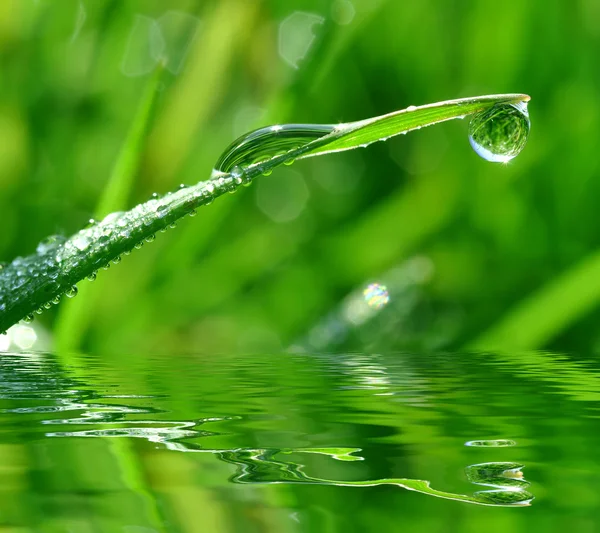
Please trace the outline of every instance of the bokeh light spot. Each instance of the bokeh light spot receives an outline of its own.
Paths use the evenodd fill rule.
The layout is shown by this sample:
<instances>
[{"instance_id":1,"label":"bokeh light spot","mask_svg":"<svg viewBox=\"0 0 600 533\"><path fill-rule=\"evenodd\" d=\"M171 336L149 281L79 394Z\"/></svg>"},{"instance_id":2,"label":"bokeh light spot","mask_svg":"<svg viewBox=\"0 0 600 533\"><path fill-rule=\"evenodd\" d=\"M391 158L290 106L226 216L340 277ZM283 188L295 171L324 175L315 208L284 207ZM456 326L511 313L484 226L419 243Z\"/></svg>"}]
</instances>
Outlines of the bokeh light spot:
<instances>
[{"instance_id":1,"label":"bokeh light spot","mask_svg":"<svg viewBox=\"0 0 600 533\"><path fill-rule=\"evenodd\" d=\"M315 39L314 26L323 24L325 20L322 16L312 13L296 11L281 22L279 26L278 48L280 57L295 69L299 68L299 63L306 55L310 49Z\"/></svg>"},{"instance_id":2,"label":"bokeh light spot","mask_svg":"<svg viewBox=\"0 0 600 533\"><path fill-rule=\"evenodd\" d=\"M339 25L347 25L351 23L356 15L356 11L354 5L348 0L335 0L331 7L331 15L334 22Z\"/></svg>"},{"instance_id":3,"label":"bokeh light spot","mask_svg":"<svg viewBox=\"0 0 600 533\"><path fill-rule=\"evenodd\" d=\"M374 283L367 286L363 293L366 303L372 308L376 309L380 309L389 303L390 299L388 291L386 286Z\"/></svg>"},{"instance_id":4,"label":"bokeh light spot","mask_svg":"<svg viewBox=\"0 0 600 533\"><path fill-rule=\"evenodd\" d=\"M288 169L279 169L275 177L268 179L262 179L257 183L256 194L256 201L259 208L262 212L275 222L282 223L291 221L297 218L305 208L309 197L309 191L302 176L299 172Z\"/></svg>"}]
</instances>

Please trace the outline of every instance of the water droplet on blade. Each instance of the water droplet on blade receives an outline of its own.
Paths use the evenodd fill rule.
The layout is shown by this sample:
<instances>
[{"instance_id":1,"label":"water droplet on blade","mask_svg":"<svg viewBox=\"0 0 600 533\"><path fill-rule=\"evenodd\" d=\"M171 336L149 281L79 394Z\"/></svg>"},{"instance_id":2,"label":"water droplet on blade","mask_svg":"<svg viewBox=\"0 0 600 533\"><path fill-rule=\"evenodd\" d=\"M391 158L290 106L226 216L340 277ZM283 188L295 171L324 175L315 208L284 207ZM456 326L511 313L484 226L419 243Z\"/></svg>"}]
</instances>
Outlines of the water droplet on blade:
<instances>
[{"instance_id":1,"label":"water droplet on blade","mask_svg":"<svg viewBox=\"0 0 600 533\"><path fill-rule=\"evenodd\" d=\"M487 110L474 115L469 124L469 140L472 147L479 156L488 161L506 163L518 155L526 144L530 128L530 122L526 102L514 104L497 104Z\"/></svg>"},{"instance_id":2,"label":"water droplet on blade","mask_svg":"<svg viewBox=\"0 0 600 533\"><path fill-rule=\"evenodd\" d=\"M72 298L76 296L78 292L78 289L76 285L74 285L68 289L65 293L65 294L68 298Z\"/></svg>"}]
</instances>

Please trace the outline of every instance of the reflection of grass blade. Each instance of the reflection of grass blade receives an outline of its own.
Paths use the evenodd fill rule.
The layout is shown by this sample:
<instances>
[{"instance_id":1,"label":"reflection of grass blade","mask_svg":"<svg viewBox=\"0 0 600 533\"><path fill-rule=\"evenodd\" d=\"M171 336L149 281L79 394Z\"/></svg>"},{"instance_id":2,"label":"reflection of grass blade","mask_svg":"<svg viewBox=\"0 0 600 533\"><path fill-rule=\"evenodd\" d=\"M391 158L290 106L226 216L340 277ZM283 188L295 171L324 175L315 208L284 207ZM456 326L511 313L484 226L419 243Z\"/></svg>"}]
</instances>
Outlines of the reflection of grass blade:
<instances>
[{"instance_id":1,"label":"reflection of grass blade","mask_svg":"<svg viewBox=\"0 0 600 533\"><path fill-rule=\"evenodd\" d=\"M0 271L0 332L35 310L42 309L83 278L94 274L97 269L116 259L144 241L152 239L156 232L165 229L198 207L209 203L226 192L234 192L242 183L291 160L355 148L429 125L479 112L499 103L511 103L529 100L526 95L512 94L479 97L448 101L405 110L344 125L331 133L260 164L254 164L245 169L243 179L237 174L220 174L210 180L178 191L159 200L154 199L139 205L127 213L113 213L97 224L78 233L65 241L55 241L45 244L36 254L23 259L18 259ZM124 163L124 169L132 168Z\"/></svg>"},{"instance_id":2,"label":"reflection of grass blade","mask_svg":"<svg viewBox=\"0 0 600 533\"><path fill-rule=\"evenodd\" d=\"M487 506L528 506L534 496L523 489L530 484L523 479L521 471L522 465L515 463L486 463L467 467L467 478L474 484L494 487L494 490L476 492L472 495L457 494L438 490L431 487L429 481L404 478L389 478L361 481L338 481L309 476L304 471L304 465L290 461L282 461L275 457L282 451L277 449L238 449L218 452L219 457L224 461L238 466L238 471L232 478L233 482L245 484L300 483L349 487L370 487L384 485L394 485L413 491L444 499ZM310 453L314 450L287 450L288 453Z\"/></svg>"},{"instance_id":3,"label":"reflection of grass blade","mask_svg":"<svg viewBox=\"0 0 600 533\"><path fill-rule=\"evenodd\" d=\"M145 141L148 135L154 108L159 94L158 87L165 68L161 65L157 69L148 83L133 123L128 133L107 185L104 189L95 211L95 217L99 219L112 211L123 209L126 205L140 161ZM66 350L73 346L80 345L79 341L92 317L94 299L99 295L101 286L97 285L91 285L80 293L80 297L69 306L63 307L59 316L55 330L55 340L60 352Z\"/></svg>"}]
</instances>

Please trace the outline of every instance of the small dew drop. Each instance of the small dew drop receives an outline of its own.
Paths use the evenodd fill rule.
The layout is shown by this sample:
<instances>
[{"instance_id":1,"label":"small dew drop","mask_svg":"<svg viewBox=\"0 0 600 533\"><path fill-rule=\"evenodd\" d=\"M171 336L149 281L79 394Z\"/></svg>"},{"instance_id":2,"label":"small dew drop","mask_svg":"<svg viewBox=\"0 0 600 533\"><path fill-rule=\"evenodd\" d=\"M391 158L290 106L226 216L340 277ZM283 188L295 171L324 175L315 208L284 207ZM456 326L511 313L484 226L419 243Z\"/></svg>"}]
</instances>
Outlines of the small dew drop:
<instances>
[{"instance_id":1,"label":"small dew drop","mask_svg":"<svg viewBox=\"0 0 600 533\"><path fill-rule=\"evenodd\" d=\"M145 238L145 242L150 243L154 241L155 240L155 236L154 234L150 234Z\"/></svg>"},{"instance_id":2,"label":"small dew drop","mask_svg":"<svg viewBox=\"0 0 600 533\"><path fill-rule=\"evenodd\" d=\"M172 222L168 227L172 229L176 228L177 226L176 222Z\"/></svg>"},{"instance_id":3,"label":"small dew drop","mask_svg":"<svg viewBox=\"0 0 600 533\"><path fill-rule=\"evenodd\" d=\"M190 211L189 214L190 217L195 217L197 215L197 211L194 209Z\"/></svg>"},{"instance_id":4,"label":"small dew drop","mask_svg":"<svg viewBox=\"0 0 600 533\"><path fill-rule=\"evenodd\" d=\"M526 144L530 128L530 121L525 101L515 104L497 104L487 110L474 115L469 124L469 140L472 147L479 156L488 161L493 162L507 163L519 154Z\"/></svg>"},{"instance_id":5,"label":"small dew drop","mask_svg":"<svg viewBox=\"0 0 600 533\"><path fill-rule=\"evenodd\" d=\"M263 176L268 176L272 174L272 169L268 168L265 169L261 171L261 172Z\"/></svg>"},{"instance_id":6,"label":"small dew drop","mask_svg":"<svg viewBox=\"0 0 600 533\"><path fill-rule=\"evenodd\" d=\"M241 167L237 166L236 166L232 169L231 174L235 182L238 186L242 184L244 180L244 171Z\"/></svg>"},{"instance_id":7,"label":"small dew drop","mask_svg":"<svg viewBox=\"0 0 600 533\"><path fill-rule=\"evenodd\" d=\"M158 200L160 197L161 196L157 193L155 192L151 195L151 199L154 200Z\"/></svg>"},{"instance_id":8,"label":"small dew drop","mask_svg":"<svg viewBox=\"0 0 600 533\"><path fill-rule=\"evenodd\" d=\"M87 280L92 281L92 282L96 280L97 276L97 271L95 271L93 272L87 276L86 277Z\"/></svg>"},{"instance_id":9,"label":"small dew drop","mask_svg":"<svg viewBox=\"0 0 600 533\"><path fill-rule=\"evenodd\" d=\"M164 217L167 213L168 209L168 205L166 204L162 204L158 206L156 210L157 216L160 218Z\"/></svg>"},{"instance_id":10,"label":"small dew drop","mask_svg":"<svg viewBox=\"0 0 600 533\"><path fill-rule=\"evenodd\" d=\"M32 323L34 319L34 315L32 314L28 314L21 320L25 323Z\"/></svg>"},{"instance_id":11,"label":"small dew drop","mask_svg":"<svg viewBox=\"0 0 600 533\"><path fill-rule=\"evenodd\" d=\"M72 298L76 296L78 292L78 289L76 285L74 285L68 289L65 293L65 294L68 298Z\"/></svg>"},{"instance_id":12,"label":"small dew drop","mask_svg":"<svg viewBox=\"0 0 600 533\"><path fill-rule=\"evenodd\" d=\"M44 309L41 307L35 310L35 314L41 315L43 313Z\"/></svg>"},{"instance_id":13,"label":"small dew drop","mask_svg":"<svg viewBox=\"0 0 600 533\"><path fill-rule=\"evenodd\" d=\"M141 249L144 243L141 241L139 242L137 242L134 246L134 248L139 250L140 249Z\"/></svg>"},{"instance_id":14,"label":"small dew drop","mask_svg":"<svg viewBox=\"0 0 600 533\"><path fill-rule=\"evenodd\" d=\"M120 263L122 259L121 256L117 256L112 260L113 264L118 264Z\"/></svg>"},{"instance_id":15,"label":"small dew drop","mask_svg":"<svg viewBox=\"0 0 600 533\"><path fill-rule=\"evenodd\" d=\"M60 295L57 296L52 299L52 303L55 305L59 304L60 302Z\"/></svg>"},{"instance_id":16,"label":"small dew drop","mask_svg":"<svg viewBox=\"0 0 600 533\"><path fill-rule=\"evenodd\" d=\"M293 158L288 158L290 159L286 159L283 163L284 165L289 166L293 165L295 161Z\"/></svg>"}]
</instances>

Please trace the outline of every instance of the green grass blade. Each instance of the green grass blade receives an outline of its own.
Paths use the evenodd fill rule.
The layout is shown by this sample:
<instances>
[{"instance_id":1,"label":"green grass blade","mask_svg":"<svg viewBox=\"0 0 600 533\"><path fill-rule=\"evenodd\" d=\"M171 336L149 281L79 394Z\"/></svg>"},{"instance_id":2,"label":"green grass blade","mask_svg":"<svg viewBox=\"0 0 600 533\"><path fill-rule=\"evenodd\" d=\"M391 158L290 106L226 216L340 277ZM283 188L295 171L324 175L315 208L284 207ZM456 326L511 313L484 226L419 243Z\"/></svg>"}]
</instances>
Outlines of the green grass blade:
<instances>
[{"instance_id":1,"label":"green grass blade","mask_svg":"<svg viewBox=\"0 0 600 533\"><path fill-rule=\"evenodd\" d=\"M496 104L509 104L529 101L530 96L522 94L504 94L451 100L433 104L409 108L384 115L343 125L331 133L297 150L298 154L297 159L353 149L366 146L372 143L438 123L458 118L462 118L484 110ZM289 157L295 155L291 152L285 155Z\"/></svg>"},{"instance_id":2,"label":"green grass blade","mask_svg":"<svg viewBox=\"0 0 600 533\"><path fill-rule=\"evenodd\" d=\"M120 152L108 182L98 202L95 212L95 218L100 219L111 212L124 209L131 191L140 162L145 142L151 125L153 113L159 94L158 88L161 82L165 67L161 65L156 70L147 84L135 117ZM93 302L99 296L101 287L97 284L88 286L81 293L78 299L67 306L62 307L58 317L55 329L55 342L59 352L66 352L79 345L87 327L92 320Z\"/></svg>"},{"instance_id":3,"label":"green grass blade","mask_svg":"<svg viewBox=\"0 0 600 533\"><path fill-rule=\"evenodd\" d=\"M497 323L468 345L468 349L481 350L530 350L543 347L557 335L596 306L600 300L600 251L589 256L569 270L519 303Z\"/></svg>"},{"instance_id":4,"label":"green grass blade","mask_svg":"<svg viewBox=\"0 0 600 533\"><path fill-rule=\"evenodd\" d=\"M291 160L351 149L423 127L456 118L460 118L485 110L499 103L516 103L529 100L528 96L520 94L508 94L453 100L404 110L344 125L323 136L278 156L243 169L243 177L236 173L219 173L209 180L139 205L127 212L116 212L105 217L102 221L80 231L68 239L57 239L41 243L36 254L23 258L18 258L0 271L0 332L32 313L47 308L65 293L73 293L72 287L85 277L93 276L97 270L143 244L144 240L152 240L156 232L170 227L179 219L227 192L233 192L244 183ZM116 166L123 179L136 166L127 162ZM139 132L146 129L134 127L132 131ZM131 146L139 146L137 140ZM122 196L114 192L114 198ZM115 185L115 191L122 190Z\"/></svg>"}]
</instances>

